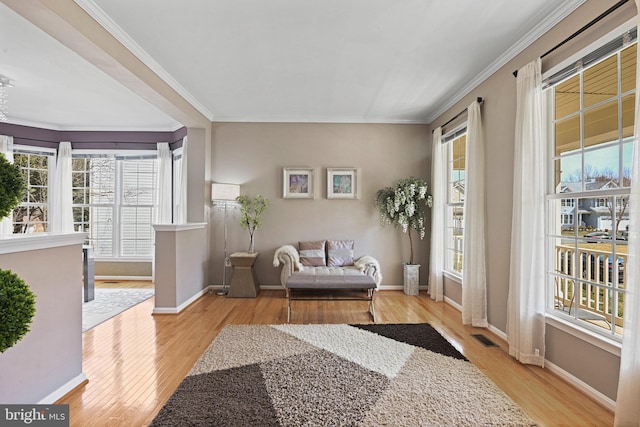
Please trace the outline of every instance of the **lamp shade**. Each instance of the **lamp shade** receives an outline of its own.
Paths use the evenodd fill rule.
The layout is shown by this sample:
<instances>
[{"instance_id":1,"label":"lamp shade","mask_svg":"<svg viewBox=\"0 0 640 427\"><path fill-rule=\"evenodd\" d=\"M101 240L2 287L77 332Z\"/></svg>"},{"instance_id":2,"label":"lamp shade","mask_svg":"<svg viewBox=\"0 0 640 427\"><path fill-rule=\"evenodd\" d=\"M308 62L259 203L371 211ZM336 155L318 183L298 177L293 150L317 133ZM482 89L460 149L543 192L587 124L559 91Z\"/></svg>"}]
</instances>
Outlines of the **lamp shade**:
<instances>
[{"instance_id":1,"label":"lamp shade","mask_svg":"<svg viewBox=\"0 0 640 427\"><path fill-rule=\"evenodd\" d=\"M240 194L240 186L236 184L230 184L212 183L211 197L212 201L235 201Z\"/></svg>"}]
</instances>

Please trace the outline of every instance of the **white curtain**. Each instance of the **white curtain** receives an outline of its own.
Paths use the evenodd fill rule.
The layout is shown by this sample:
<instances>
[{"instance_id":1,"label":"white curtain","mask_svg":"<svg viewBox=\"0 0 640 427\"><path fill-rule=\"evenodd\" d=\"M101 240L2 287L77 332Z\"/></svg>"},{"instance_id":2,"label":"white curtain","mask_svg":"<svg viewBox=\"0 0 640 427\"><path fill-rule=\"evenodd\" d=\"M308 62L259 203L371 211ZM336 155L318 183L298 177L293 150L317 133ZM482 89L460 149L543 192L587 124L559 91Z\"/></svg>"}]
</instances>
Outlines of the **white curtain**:
<instances>
[{"instance_id":1,"label":"white curtain","mask_svg":"<svg viewBox=\"0 0 640 427\"><path fill-rule=\"evenodd\" d=\"M617 395L615 419L615 427L640 426L640 294L640 273L638 269L640 250L640 146L638 142L640 135L640 97L635 96L635 119L634 142L631 188L630 193L629 216L628 255L626 273L626 292L624 306L624 324L621 355L621 362ZM638 55L636 77L636 88L640 88L640 57ZM636 5L640 9L640 0L636 0Z\"/></svg>"},{"instance_id":2,"label":"white curtain","mask_svg":"<svg viewBox=\"0 0 640 427\"><path fill-rule=\"evenodd\" d=\"M510 271L507 320L507 334L510 354L522 363L544 366L545 344L545 252L544 244L546 152L546 136L544 123L545 117L541 77L541 61L538 59L519 70L516 79L517 91L513 202Z\"/></svg>"},{"instance_id":3,"label":"white curtain","mask_svg":"<svg viewBox=\"0 0 640 427\"><path fill-rule=\"evenodd\" d=\"M168 143L157 143L157 149L158 169L156 187L156 201L154 222L157 224L170 224L172 220L172 156Z\"/></svg>"},{"instance_id":4,"label":"white curtain","mask_svg":"<svg viewBox=\"0 0 640 427\"><path fill-rule=\"evenodd\" d=\"M187 195L188 175L188 164L187 160L188 146L188 139L186 136L183 138L181 166L181 175L179 181L180 185L178 193L178 200L179 200L177 212L177 224L185 224L188 222L187 213L187 205L188 199Z\"/></svg>"},{"instance_id":5,"label":"white curtain","mask_svg":"<svg viewBox=\"0 0 640 427\"><path fill-rule=\"evenodd\" d=\"M431 246L430 255L429 288L430 297L436 301L442 301L444 294L443 288L444 284L443 270L444 266L444 245L445 233L444 212L445 206L447 185L445 164L446 160L445 153L445 147L442 143L442 129L439 127L433 131L432 162L432 176L431 189L433 200L431 216Z\"/></svg>"},{"instance_id":6,"label":"white curtain","mask_svg":"<svg viewBox=\"0 0 640 427\"><path fill-rule=\"evenodd\" d=\"M13 136L0 135L0 152L4 154L5 158L12 164L14 160L13 153ZM12 216L11 214L0 221L0 236L12 235L13 231Z\"/></svg>"},{"instance_id":7,"label":"white curtain","mask_svg":"<svg viewBox=\"0 0 640 427\"><path fill-rule=\"evenodd\" d=\"M470 324L476 327L488 327L486 293L485 231L485 177L484 141L479 102L475 101L468 107L467 134L465 157L465 196L463 212L464 230L462 305L462 316L463 324Z\"/></svg>"},{"instance_id":8,"label":"white curtain","mask_svg":"<svg viewBox=\"0 0 640 427\"><path fill-rule=\"evenodd\" d=\"M4 154L5 158L12 164L14 160L13 151L13 136L0 135L0 152Z\"/></svg>"},{"instance_id":9,"label":"white curtain","mask_svg":"<svg viewBox=\"0 0 640 427\"><path fill-rule=\"evenodd\" d=\"M64 233L73 232L73 215L72 204L73 200L72 191L72 148L70 142L60 142L58 150L54 182L52 188L52 210L50 213L50 231Z\"/></svg>"}]
</instances>

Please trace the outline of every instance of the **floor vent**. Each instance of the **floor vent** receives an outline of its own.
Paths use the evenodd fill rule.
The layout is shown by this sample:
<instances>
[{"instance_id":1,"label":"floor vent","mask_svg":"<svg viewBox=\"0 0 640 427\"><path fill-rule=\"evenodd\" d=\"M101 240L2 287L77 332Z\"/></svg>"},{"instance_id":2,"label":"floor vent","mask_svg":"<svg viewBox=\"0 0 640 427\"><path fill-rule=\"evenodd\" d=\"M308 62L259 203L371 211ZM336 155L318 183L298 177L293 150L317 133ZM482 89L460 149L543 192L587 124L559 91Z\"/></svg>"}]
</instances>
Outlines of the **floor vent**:
<instances>
[{"instance_id":1,"label":"floor vent","mask_svg":"<svg viewBox=\"0 0 640 427\"><path fill-rule=\"evenodd\" d=\"M117 281L105 281L101 283L105 284L118 284L121 282Z\"/></svg>"},{"instance_id":2,"label":"floor vent","mask_svg":"<svg viewBox=\"0 0 640 427\"><path fill-rule=\"evenodd\" d=\"M497 344L496 344L484 335L482 334L472 334L472 336L482 343L484 346L489 347L497 347Z\"/></svg>"}]
</instances>

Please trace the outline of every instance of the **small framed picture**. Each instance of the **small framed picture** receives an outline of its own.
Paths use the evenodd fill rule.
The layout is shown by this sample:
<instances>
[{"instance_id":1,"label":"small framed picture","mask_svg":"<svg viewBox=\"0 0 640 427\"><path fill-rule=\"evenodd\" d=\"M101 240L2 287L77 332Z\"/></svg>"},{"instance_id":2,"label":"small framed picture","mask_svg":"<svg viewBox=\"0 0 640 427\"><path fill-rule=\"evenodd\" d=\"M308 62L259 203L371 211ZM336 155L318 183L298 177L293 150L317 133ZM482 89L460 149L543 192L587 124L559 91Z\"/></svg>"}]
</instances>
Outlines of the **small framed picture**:
<instances>
[{"instance_id":1,"label":"small framed picture","mask_svg":"<svg viewBox=\"0 0 640 427\"><path fill-rule=\"evenodd\" d=\"M360 196L360 169L356 168L327 168L327 198L332 199L358 199Z\"/></svg>"},{"instance_id":2,"label":"small framed picture","mask_svg":"<svg viewBox=\"0 0 640 427\"><path fill-rule=\"evenodd\" d=\"M314 168L283 168L283 198L314 198Z\"/></svg>"}]
</instances>

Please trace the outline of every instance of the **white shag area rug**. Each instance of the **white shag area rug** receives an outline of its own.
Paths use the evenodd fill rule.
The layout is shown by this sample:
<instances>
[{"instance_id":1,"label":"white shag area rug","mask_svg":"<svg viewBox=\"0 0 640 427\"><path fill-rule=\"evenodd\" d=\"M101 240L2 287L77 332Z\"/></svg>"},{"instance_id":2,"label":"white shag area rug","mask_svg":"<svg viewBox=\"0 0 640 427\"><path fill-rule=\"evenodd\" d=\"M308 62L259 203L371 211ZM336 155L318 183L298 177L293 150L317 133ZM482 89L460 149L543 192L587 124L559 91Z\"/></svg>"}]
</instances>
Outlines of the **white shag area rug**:
<instances>
[{"instance_id":1,"label":"white shag area rug","mask_svg":"<svg viewBox=\"0 0 640 427\"><path fill-rule=\"evenodd\" d=\"M87 302L83 302L82 313L83 333L90 329L120 313L148 299L154 295L154 289L116 288L96 288L94 300Z\"/></svg>"},{"instance_id":2,"label":"white shag area rug","mask_svg":"<svg viewBox=\"0 0 640 427\"><path fill-rule=\"evenodd\" d=\"M153 421L151 426L455 426L534 426L534 422L503 392L428 324L376 324L372 325L229 325L221 331Z\"/></svg>"}]
</instances>

